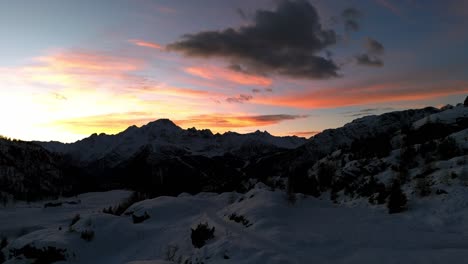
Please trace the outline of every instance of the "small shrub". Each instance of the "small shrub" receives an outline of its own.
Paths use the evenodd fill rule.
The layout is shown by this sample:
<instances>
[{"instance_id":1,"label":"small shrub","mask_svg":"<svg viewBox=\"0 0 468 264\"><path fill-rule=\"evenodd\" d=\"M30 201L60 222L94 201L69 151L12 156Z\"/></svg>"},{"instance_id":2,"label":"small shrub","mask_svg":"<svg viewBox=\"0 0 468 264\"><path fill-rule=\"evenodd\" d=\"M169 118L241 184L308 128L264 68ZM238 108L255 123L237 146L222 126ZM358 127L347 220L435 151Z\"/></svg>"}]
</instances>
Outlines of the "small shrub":
<instances>
[{"instance_id":1,"label":"small shrub","mask_svg":"<svg viewBox=\"0 0 468 264\"><path fill-rule=\"evenodd\" d=\"M252 225L249 220L242 215L238 215L234 213L230 215L229 216L229 220L239 223L240 223L245 226L248 227Z\"/></svg>"},{"instance_id":2,"label":"small shrub","mask_svg":"<svg viewBox=\"0 0 468 264\"><path fill-rule=\"evenodd\" d=\"M131 196L121 202L117 207L114 207L110 206L109 208L105 208L101 211L104 213L120 216L131 206L136 203L140 201L144 200L148 198L148 196L142 193L138 192L133 192Z\"/></svg>"},{"instance_id":3,"label":"small shrub","mask_svg":"<svg viewBox=\"0 0 468 264\"><path fill-rule=\"evenodd\" d=\"M424 197L430 195L432 191L431 189L431 185L427 178L420 178L418 179L417 179L415 188L417 193L422 197Z\"/></svg>"},{"instance_id":4,"label":"small shrub","mask_svg":"<svg viewBox=\"0 0 468 264\"><path fill-rule=\"evenodd\" d=\"M402 192L400 182L397 180L395 180L392 185L387 205L388 211L390 214L402 212L406 210L407 200L406 195Z\"/></svg>"},{"instance_id":5,"label":"small shrub","mask_svg":"<svg viewBox=\"0 0 468 264\"><path fill-rule=\"evenodd\" d=\"M86 231L82 231L80 237L84 240L88 242L92 241L94 239L95 233L93 230L84 230Z\"/></svg>"},{"instance_id":6,"label":"small shrub","mask_svg":"<svg viewBox=\"0 0 468 264\"><path fill-rule=\"evenodd\" d=\"M35 264L49 264L54 263L60 261L65 261L66 259L65 257L66 249L62 249L49 246L50 247L40 249L36 248L29 244L19 249L10 249L10 257L14 257L17 258L23 256L24 258L34 260L32 263Z\"/></svg>"},{"instance_id":7,"label":"small shrub","mask_svg":"<svg viewBox=\"0 0 468 264\"><path fill-rule=\"evenodd\" d=\"M210 228L207 223L203 224L199 223L197 227L195 229L191 229L191 237L192 243L195 248L199 248L203 247L206 243L206 241L207 241L214 238L215 227Z\"/></svg>"},{"instance_id":8,"label":"small shrub","mask_svg":"<svg viewBox=\"0 0 468 264\"><path fill-rule=\"evenodd\" d=\"M76 214L73 218L69 226L70 227L71 227L75 224L81 219L80 214Z\"/></svg>"},{"instance_id":9,"label":"small shrub","mask_svg":"<svg viewBox=\"0 0 468 264\"><path fill-rule=\"evenodd\" d=\"M460 148L458 146L454 138L449 137L440 143L437 150L441 159L446 160L450 159L457 156L461 154Z\"/></svg>"},{"instance_id":10,"label":"small shrub","mask_svg":"<svg viewBox=\"0 0 468 264\"><path fill-rule=\"evenodd\" d=\"M150 218L150 217L146 211L142 216L137 216L133 214L132 215L132 219L134 224L142 223L143 222Z\"/></svg>"},{"instance_id":11,"label":"small shrub","mask_svg":"<svg viewBox=\"0 0 468 264\"><path fill-rule=\"evenodd\" d=\"M4 263L6 260L5 256L2 251L4 247L5 248L8 244L8 242L7 238L3 237L1 240L0 245L0 263Z\"/></svg>"},{"instance_id":12,"label":"small shrub","mask_svg":"<svg viewBox=\"0 0 468 264\"><path fill-rule=\"evenodd\" d=\"M54 203L55 202L51 202L44 204L44 208L53 207L58 207L62 206L62 202L58 202Z\"/></svg>"},{"instance_id":13,"label":"small shrub","mask_svg":"<svg viewBox=\"0 0 468 264\"><path fill-rule=\"evenodd\" d=\"M7 246L8 244L8 239L5 237L4 236L1 240L0 245L0 250L1 250Z\"/></svg>"},{"instance_id":14,"label":"small shrub","mask_svg":"<svg viewBox=\"0 0 468 264\"><path fill-rule=\"evenodd\" d=\"M175 262L176 260L176 256L179 249L179 246L177 245L169 245L170 246L167 246L165 253L164 251L165 258L163 258L167 261Z\"/></svg>"}]
</instances>

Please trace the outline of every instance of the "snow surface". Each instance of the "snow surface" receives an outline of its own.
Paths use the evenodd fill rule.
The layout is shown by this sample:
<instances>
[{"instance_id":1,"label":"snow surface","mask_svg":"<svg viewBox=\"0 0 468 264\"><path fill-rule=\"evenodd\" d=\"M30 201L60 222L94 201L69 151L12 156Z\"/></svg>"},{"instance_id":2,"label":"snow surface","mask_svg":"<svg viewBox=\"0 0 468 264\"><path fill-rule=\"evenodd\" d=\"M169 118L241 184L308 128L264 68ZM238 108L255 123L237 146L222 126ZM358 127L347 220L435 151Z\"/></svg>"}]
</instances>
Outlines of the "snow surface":
<instances>
[{"instance_id":1,"label":"snow surface","mask_svg":"<svg viewBox=\"0 0 468 264\"><path fill-rule=\"evenodd\" d=\"M456 119L464 118L468 118L468 107L464 107L466 106L460 104L460 105L457 106L428 116L424 118L413 123L413 127L415 128L419 128L425 124L429 122L441 123L446 124L450 124L454 123L458 120Z\"/></svg>"},{"instance_id":2,"label":"snow surface","mask_svg":"<svg viewBox=\"0 0 468 264\"><path fill-rule=\"evenodd\" d=\"M204 193L193 196L185 194L175 197L161 197L136 203L126 211L134 211L136 215L149 214L150 218L142 223L133 225L131 216L117 216L100 213L102 208L114 205L130 194L124 191L84 194L77 197L82 204L51 208L42 208L42 203L22 204L0 209L0 233L6 234L11 242L4 252L12 248L18 248L31 243L37 247L54 246L67 249L67 263L105 263L160 264L175 263L164 259L169 248L177 248L174 260L190 260L194 263L247 263L457 263L468 258L468 192L466 187L457 185L448 188L449 195L443 195L417 200L410 204L411 210L400 214L388 215L385 207L364 205L347 206L334 204L326 198L320 199L298 194L296 204L289 204L283 191L271 191L259 183L256 188L245 194L229 193L218 194ZM192 246L190 232L199 222L215 227L215 238L198 250ZM244 216L251 225L244 226L227 218L233 213ZM82 230L92 230L96 233L93 241L87 242L79 237ZM68 231L68 225L77 212L82 217L73 227L73 232ZM16 258L6 263L21 263Z\"/></svg>"}]
</instances>

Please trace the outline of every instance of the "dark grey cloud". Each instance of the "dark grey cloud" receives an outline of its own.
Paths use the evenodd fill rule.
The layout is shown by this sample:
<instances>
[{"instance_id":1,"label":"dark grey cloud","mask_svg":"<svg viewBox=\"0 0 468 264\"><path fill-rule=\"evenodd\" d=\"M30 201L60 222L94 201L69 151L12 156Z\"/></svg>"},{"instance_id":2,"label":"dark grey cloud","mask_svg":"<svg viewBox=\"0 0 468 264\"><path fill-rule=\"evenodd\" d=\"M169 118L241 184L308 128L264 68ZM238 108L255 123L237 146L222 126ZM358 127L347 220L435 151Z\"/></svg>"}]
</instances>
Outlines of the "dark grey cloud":
<instances>
[{"instance_id":1,"label":"dark grey cloud","mask_svg":"<svg viewBox=\"0 0 468 264\"><path fill-rule=\"evenodd\" d=\"M245 13L243 9L239 8L236 10L236 11L239 16L243 19L247 19L248 18L246 13Z\"/></svg>"},{"instance_id":2,"label":"dark grey cloud","mask_svg":"<svg viewBox=\"0 0 468 264\"><path fill-rule=\"evenodd\" d=\"M260 93L261 91L261 90L257 88L253 88L252 91L254 93Z\"/></svg>"},{"instance_id":3,"label":"dark grey cloud","mask_svg":"<svg viewBox=\"0 0 468 264\"><path fill-rule=\"evenodd\" d=\"M383 60L382 60L379 58L378 57L367 54L361 54L354 57L356 58L356 62L360 65L376 67L382 67L384 64Z\"/></svg>"},{"instance_id":4,"label":"dark grey cloud","mask_svg":"<svg viewBox=\"0 0 468 264\"><path fill-rule=\"evenodd\" d=\"M380 56L384 54L385 49L383 45L378 41L374 39L368 37L365 41L364 45L367 51L366 53L360 54L355 57L356 61L359 65L376 67L380 67L384 65L384 63Z\"/></svg>"},{"instance_id":5,"label":"dark grey cloud","mask_svg":"<svg viewBox=\"0 0 468 264\"><path fill-rule=\"evenodd\" d=\"M240 95L236 97L232 97L226 98L226 101L230 103L243 103L249 101L253 98L251 95L240 94Z\"/></svg>"},{"instance_id":6,"label":"dark grey cloud","mask_svg":"<svg viewBox=\"0 0 468 264\"><path fill-rule=\"evenodd\" d=\"M362 16L362 14L358 9L354 8L349 7L351 8L346 8L341 14L344 23L345 31L349 32L351 31L355 31L353 32L359 31L360 27L359 20Z\"/></svg>"},{"instance_id":7,"label":"dark grey cloud","mask_svg":"<svg viewBox=\"0 0 468 264\"><path fill-rule=\"evenodd\" d=\"M309 117L306 115L294 115L280 114L278 115L264 115L252 116L251 118L261 122L267 122L280 121L293 120L305 118Z\"/></svg>"},{"instance_id":8,"label":"dark grey cloud","mask_svg":"<svg viewBox=\"0 0 468 264\"><path fill-rule=\"evenodd\" d=\"M392 111L396 109L389 107L385 107L387 108L373 108L363 109L356 111L351 111L342 113L347 116L354 117L358 117L370 115L374 114L377 112L383 112Z\"/></svg>"},{"instance_id":9,"label":"dark grey cloud","mask_svg":"<svg viewBox=\"0 0 468 264\"><path fill-rule=\"evenodd\" d=\"M368 53L375 55L379 55L383 54L385 50L383 45L378 41L374 39L367 37L365 41L365 48L367 49Z\"/></svg>"},{"instance_id":10,"label":"dark grey cloud","mask_svg":"<svg viewBox=\"0 0 468 264\"><path fill-rule=\"evenodd\" d=\"M337 77L339 68L332 59L322 55L325 50L337 42L336 31L324 29L321 24L316 10L307 0L280 0L275 10L257 10L253 18L252 24L238 28L229 28L218 31L205 31L193 34L184 35L182 39L167 46L167 50L179 52L187 56L210 58L211 57L226 58L234 65L239 65L241 69L257 74L279 74L297 78L318 79Z\"/></svg>"}]
</instances>

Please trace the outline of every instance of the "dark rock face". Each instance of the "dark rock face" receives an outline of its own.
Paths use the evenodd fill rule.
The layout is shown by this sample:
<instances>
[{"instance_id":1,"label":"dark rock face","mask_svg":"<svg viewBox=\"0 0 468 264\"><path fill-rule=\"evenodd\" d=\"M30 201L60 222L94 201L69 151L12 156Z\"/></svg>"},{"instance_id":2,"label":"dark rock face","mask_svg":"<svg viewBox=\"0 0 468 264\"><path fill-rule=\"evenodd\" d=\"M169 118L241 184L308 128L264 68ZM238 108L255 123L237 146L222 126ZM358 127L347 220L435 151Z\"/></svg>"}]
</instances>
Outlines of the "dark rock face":
<instances>
[{"instance_id":1,"label":"dark rock face","mask_svg":"<svg viewBox=\"0 0 468 264\"><path fill-rule=\"evenodd\" d=\"M468 107L468 96L467 96L464 102L464 106L467 107Z\"/></svg>"},{"instance_id":2,"label":"dark rock face","mask_svg":"<svg viewBox=\"0 0 468 264\"><path fill-rule=\"evenodd\" d=\"M0 192L8 193L16 199L27 200L33 200L57 195L68 191L67 185L64 181L63 172L60 168L60 158L37 145L29 142L15 141L0 138Z\"/></svg>"}]
</instances>

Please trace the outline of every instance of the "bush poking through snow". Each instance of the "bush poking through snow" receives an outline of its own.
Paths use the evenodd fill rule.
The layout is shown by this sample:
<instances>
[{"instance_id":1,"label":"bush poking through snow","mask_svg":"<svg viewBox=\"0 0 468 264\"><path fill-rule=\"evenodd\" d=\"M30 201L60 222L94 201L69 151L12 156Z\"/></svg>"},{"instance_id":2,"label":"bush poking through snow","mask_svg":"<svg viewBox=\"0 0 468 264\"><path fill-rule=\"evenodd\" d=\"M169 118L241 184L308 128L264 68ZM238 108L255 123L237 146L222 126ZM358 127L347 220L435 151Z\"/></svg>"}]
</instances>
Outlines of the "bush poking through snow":
<instances>
[{"instance_id":1,"label":"bush poking through snow","mask_svg":"<svg viewBox=\"0 0 468 264\"><path fill-rule=\"evenodd\" d=\"M197 227L195 229L191 229L191 237L192 243L195 248L199 248L203 247L206 243L206 241L207 241L214 238L215 227L210 228L207 223L203 224L199 223Z\"/></svg>"},{"instance_id":2,"label":"bush poking through snow","mask_svg":"<svg viewBox=\"0 0 468 264\"><path fill-rule=\"evenodd\" d=\"M165 252L164 253L165 260L168 261L175 262L176 260L176 256L179 249L179 246L177 245L168 245Z\"/></svg>"},{"instance_id":3,"label":"bush poking through snow","mask_svg":"<svg viewBox=\"0 0 468 264\"><path fill-rule=\"evenodd\" d=\"M114 207L110 206L109 208L105 208L101 211L104 213L120 216L121 215L131 206L136 203L146 199L148 198L148 196L142 193L138 192L133 192L131 196L121 202L117 207Z\"/></svg>"},{"instance_id":4,"label":"bush poking through snow","mask_svg":"<svg viewBox=\"0 0 468 264\"><path fill-rule=\"evenodd\" d=\"M137 216L134 214L132 214L132 219L134 224L136 224L141 223L150 218L150 217L146 211L145 212L142 216Z\"/></svg>"},{"instance_id":5,"label":"bush poking through snow","mask_svg":"<svg viewBox=\"0 0 468 264\"><path fill-rule=\"evenodd\" d=\"M22 256L27 259L35 260L31 263L36 264L49 264L54 263L60 261L65 261L66 259L65 257L66 249L62 249L49 246L50 247L39 249L34 247L29 244L19 249L10 249L10 258L13 257L18 258Z\"/></svg>"},{"instance_id":6,"label":"bush poking through snow","mask_svg":"<svg viewBox=\"0 0 468 264\"><path fill-rule=\"evenodd\" d=\"M400 182L397 180L395 180L392 185L387 205L388 211L390 214L402 212L406 210L407 200L406 196L402 191Z\"/></svg>"},{"instance_id":7,"label":"bush poking through snow","mask_svg":"<svg viewBox=\"0 0 468 264\"><path fill-rule=\"evenodd\" d=\"M73 218L69 226L70 227L71 227L75 224L81 219L80 214L76 214Z\"/></svg>"},{"instance_id":8,"label":"bush poking through snow","mask_svg":"<svg viewBox=\"0 0 468 264\"><path fill-rule=\"evenodd\" d=\"M450 137L448 137L440 143L437 150L439 155L441 159L446 160L450 159L457 156L461 154L460 148L459 147L454 139Z\"/></svg>"},{"instance_id":9,"label":"bush poking through snow","mask_svg":"<svg viewBox=\"0 0 468 264\"><path fill-rule=\"evenodd\" d=\"M92 241L94 239L95 233L93 230L84 230L86 231L82 231L80 237L84 240L88 242Z\"/></svg>"},{"instance_id":10,"label":"bush poking through snow","mask_svg":"<svg viewBox=\"0 0 468 264\"><path fill-rule=\"evenodd\" d=\"M238 215L234 213L230 215L229 216L229 220L239 223L240 223L246 227L248 227L252 225L249 220L242 215Z\"/></svg>"},{"instance_id":11,"label":"bush poking through snow","mask_svg":"<svg viewBox=\"0 0 468 264\"><path fill-rule=\"evenodd\" d=\"M0 245L0 263L4 263L6 259L5 260L5 256L2 251L4 247L5 248L8 244L8 242L7 238L3 237L1 240Z\"/></svg>"},{"instance_id":12,"label":"bush poking through snow","mask_svg":"<svg viewBox=\"0 0 468 264\"><path fill-rule=\"evenodd\" d=\"M418 178L416 182L415 188L417 193L422 197L428 196L430 195L432 191L431 189L431 185L430 181L426 178L425 177L423 178Z\"/></svg>"},{"instance_id":13,"label":"bush poking through snow","mask_svg":"<svg viewBox=\"0 0 468 264\"><path fill-rule=\"evenodd\" d=\"M54 202L56 203L52 202L50 202L45 204L44 203L44 208L53 207L58 207L62 206L63 203L61 202Z\"/></svg>"},{"instance_id":14,"label":"bush poking through snow","mask_svg":"<svg viewBox=\"0 0 468 264\"><path fill-rule=\"evenodd\" d=\"M2 237L0 244L0 250L1 250L7 246L8 245L8 241L6 237Z\"/></svg>"}]
</instances>

